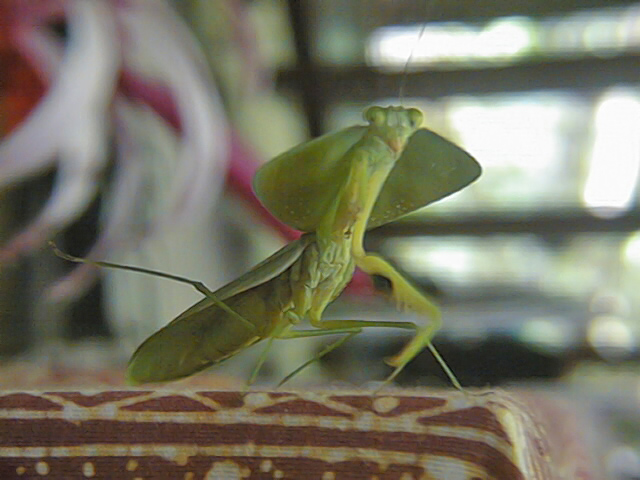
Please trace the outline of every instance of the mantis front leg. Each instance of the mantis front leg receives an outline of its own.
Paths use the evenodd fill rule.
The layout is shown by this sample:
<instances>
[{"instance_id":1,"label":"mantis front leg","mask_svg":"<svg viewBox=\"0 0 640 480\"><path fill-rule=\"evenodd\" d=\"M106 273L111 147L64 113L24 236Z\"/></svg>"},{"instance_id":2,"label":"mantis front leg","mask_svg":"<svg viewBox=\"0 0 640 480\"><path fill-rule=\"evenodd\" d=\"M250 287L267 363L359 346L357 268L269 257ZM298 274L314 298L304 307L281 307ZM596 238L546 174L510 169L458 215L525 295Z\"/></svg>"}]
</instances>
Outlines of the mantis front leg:
<instances>
[{"instance_id":1,"label":"mantis front leg","mask_svg":"<svg viewBox=\"0 0 640 480\"><path fill-rule=\"evenodd\" d=\"M420 328L416 327L416 336L395 356L385 361L395 369L386 381L390 381L398 375L407 364L425 348L429 349L456 389L462 390L461 385L451 370L430 341L442 324L440 309L428 298L413 285L386 260L377 254L367 254L361 247L354 255L356 265L369 275L379 275L389 280L392 287L392 294L400 310L409 310L429 317L431 322Z\"/></svg>"}]
</instances>

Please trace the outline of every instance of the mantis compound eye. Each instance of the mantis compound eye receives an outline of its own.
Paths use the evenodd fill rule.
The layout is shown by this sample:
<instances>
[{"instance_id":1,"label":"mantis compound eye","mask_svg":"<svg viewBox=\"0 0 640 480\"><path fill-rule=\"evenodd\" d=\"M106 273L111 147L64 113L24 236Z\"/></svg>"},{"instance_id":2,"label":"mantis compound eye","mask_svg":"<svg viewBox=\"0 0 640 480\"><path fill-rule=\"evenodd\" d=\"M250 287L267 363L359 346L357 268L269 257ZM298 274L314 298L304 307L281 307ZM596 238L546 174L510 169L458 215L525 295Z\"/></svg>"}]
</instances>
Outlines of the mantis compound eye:
<instances>
[{"instance_id":1,"label":"mantis compound eye","mask_svg":"<svg viewBox=\"0 0 640 480\"><path fill-rule=\"evenodd\" d=\"M424 118L422 112L419 110L414 108L410 108L408 111L409 119L411 123L411 127L414 128L418 128L422 123Z\"/></svg>"},{"instance_id":2,"label":"mantis compound eye","mask_svg":"<svg viewBox=\"0 0 640 480\"><path fill-rule=\"evenodd\" d=\"M378 126L380 126L384 124L386 117L385 110L381 107L374 106L367 109L364 115L365 119L371 124Z\"/></svg>"}]
</instances>

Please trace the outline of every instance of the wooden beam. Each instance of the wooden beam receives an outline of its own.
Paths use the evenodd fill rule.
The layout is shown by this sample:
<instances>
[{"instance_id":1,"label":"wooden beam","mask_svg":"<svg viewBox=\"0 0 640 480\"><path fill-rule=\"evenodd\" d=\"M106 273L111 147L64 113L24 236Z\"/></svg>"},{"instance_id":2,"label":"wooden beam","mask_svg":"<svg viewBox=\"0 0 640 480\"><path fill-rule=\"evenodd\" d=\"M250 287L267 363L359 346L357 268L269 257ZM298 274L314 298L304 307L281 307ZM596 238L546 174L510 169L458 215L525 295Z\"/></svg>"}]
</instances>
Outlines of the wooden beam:
<instances>
[{"instance_id":1,"label":"wooden beam","mask_svg":"<svg viewBox=\"0 0 640 480\"><path fill-rule=\"evenodd\" d=\"M628 54L609 58L597 57L557 60L553 59L503 66L491 66L451 70L443 69L409 73L405 81L405 93L406 97L437 98L458 94L479 94L547 90L593 91L616 84L637 84L640 77L640 54ZM398 90L403 73L386 73L367 66L351 67L323 67L315 69L313 81L316 90L322 92L326 104L342 102L346 100L358 102L369 102L381 97L393 96ZM277 86L284 89L296 89L306 74L304 70L296 69L279 72L277 79Z\"/></svg>"},{"instance_id":2,"label":"wooden beam","mask_svg":"<svg viewBox=\"0 0 640 480\"><path fill-rule=\"evenodd\" d=\"M581 233L602 233L631 232L640 230L640 210L636 209L621 216L613 218L603 218L594 216L587 212L580 210L547 212L543 213L521 214L498 212L494 215L478 215L449 218L428 218L394 222L377 228L367 233L368 240L375 241L390 237L406 237L432 235L471 235L514 234L563 235Z\"/></svg>"}]
</instances>

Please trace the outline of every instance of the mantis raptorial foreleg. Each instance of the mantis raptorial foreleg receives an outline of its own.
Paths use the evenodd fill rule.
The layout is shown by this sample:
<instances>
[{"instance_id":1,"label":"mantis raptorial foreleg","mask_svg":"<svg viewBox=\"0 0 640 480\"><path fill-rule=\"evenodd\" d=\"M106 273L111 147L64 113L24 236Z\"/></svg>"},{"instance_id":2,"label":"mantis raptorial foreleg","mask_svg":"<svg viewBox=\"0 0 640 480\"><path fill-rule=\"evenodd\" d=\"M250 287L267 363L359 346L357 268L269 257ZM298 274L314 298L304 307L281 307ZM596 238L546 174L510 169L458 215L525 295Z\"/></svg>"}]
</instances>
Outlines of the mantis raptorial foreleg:
<instances>
[{"instance_id":1,"label":"mantis raptorial foreleg","mask_svg":"<svg viewBox=\"0 0 640 480\"><path fill-rule=\"evenodd\" d=\"M379 275L390 281L392 294L400 310L406 310L427 316L431 319L428 324L420 328L412 324L416 330L416 336L404 347L400 353L391 358L386 360L387 364L396 368L384 383L387 383L394 379L415 356L419 354L426 346L457 389L462 390L461 385L451 370L432 344L431 340L442 324L440 309L381 256L374 254L368 254L361 248L353 254L357 266L369 275Z\"/></svg>"}]
</instances>

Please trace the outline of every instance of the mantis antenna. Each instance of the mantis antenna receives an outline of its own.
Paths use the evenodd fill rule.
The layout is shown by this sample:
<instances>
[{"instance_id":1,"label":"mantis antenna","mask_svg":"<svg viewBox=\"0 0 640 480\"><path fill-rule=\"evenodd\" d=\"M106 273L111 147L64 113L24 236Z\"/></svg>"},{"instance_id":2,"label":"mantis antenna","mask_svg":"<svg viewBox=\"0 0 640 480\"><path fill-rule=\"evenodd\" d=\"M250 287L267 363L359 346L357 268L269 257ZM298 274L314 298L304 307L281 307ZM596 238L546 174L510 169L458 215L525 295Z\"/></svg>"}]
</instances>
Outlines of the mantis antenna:
<instances>
[{"instance_id":1,"label":"mantis antenna","mask_svg":"<svg viewBox=\"0 0 640 480\"><path fill-rule=\"evenodd\" d=\"M413 59L416 51L420 44L420 42L426 30L427 24L426 19L422 24L420 31L414 44L411 49L404 66L400 81L399 91L398 96L400 105L404 103L406 85L410 66ZM425 14L429 11L429 7L433 5L433 1L425 0Z\"/></svg>"},{"instance_id":2,"label":"mantis antenna","mask_svg":"<svg viewBox=\"0 0 640 480\"><path fill-rule=\"evenodd\" d=\"M422 26L416 41L411 50L406 62L405 63L400 81L399 92L398 96L399 98L399 103L402 105L404 101L407 78L408 77L411 60L412 60L423 36L426 30L427 25L425 21Z\"/></svg>"}]
</instances>

